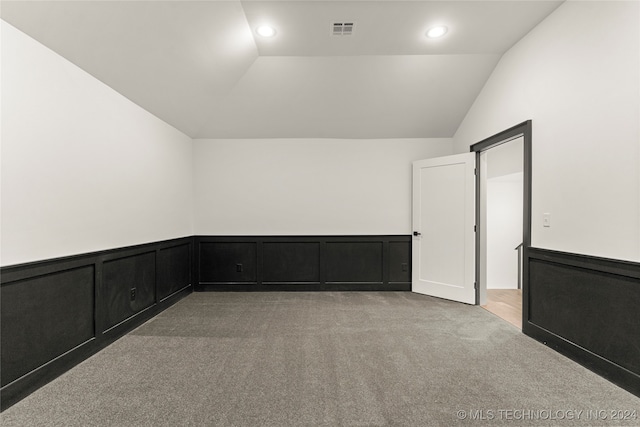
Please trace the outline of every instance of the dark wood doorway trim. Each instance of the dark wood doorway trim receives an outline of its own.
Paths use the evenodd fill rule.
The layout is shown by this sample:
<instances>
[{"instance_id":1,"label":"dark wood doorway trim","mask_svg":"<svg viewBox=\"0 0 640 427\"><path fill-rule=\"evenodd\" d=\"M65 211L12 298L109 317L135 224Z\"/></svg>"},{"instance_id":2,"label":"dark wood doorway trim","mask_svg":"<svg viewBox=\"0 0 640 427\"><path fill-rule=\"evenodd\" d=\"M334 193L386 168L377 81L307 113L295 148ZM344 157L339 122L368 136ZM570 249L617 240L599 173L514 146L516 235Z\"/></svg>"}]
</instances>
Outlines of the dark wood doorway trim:
<instances>
[{"instance_id":1,"label":"dark wood doorway trim","mask_svg":"<svg viewBox=\"0 0 640 427\"><path fill-rule=\"evenodd\" d=\"M470 147L470 151L476 153L476 164L479 165L481 152L508 142L521 136L523 137L523 176L524 180L523 199L523 259L527 261L531 244L531 216L532 170L532 120L523 122L474 144ZM528 263L523 261L522 282L523 301L522 308L522 319L524 325L529 314L529 302ZM476 240L476 303L480 304L480 279L479 275L480 255L480 227L477 227ZM480 176L481 172L478 167L476 185L476 224L480 224Z\"/></svg>"}]
</instances>

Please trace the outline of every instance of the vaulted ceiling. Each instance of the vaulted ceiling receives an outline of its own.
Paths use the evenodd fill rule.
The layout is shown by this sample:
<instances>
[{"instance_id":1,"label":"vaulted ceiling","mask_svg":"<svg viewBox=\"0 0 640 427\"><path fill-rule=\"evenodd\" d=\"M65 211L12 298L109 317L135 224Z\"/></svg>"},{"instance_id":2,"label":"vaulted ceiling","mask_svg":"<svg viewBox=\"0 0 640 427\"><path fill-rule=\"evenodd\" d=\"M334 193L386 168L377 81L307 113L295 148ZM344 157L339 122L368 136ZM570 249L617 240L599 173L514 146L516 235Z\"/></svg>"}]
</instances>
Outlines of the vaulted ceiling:
<instances>
[{"instance_id":1,"label":"vaulted ceiling","mask_svg":"<svg viewBox=\"0 0 640 427\"><path fill-rule=\"evenodd\" d=\"M374 138L449 137L453 135L503 53L559 6L562 1L236 1L2 1L2 19L44 44L161 119L194 138L276 138L299 137ZM333 36L330 32L334 22L354 22L353 35ZM448 26L448 33L440 39L426 39L424 31L437 24ZM269 24L276 29L276 36L262 39L255 31L260 24Z\"/></svg>"}]
</instances>

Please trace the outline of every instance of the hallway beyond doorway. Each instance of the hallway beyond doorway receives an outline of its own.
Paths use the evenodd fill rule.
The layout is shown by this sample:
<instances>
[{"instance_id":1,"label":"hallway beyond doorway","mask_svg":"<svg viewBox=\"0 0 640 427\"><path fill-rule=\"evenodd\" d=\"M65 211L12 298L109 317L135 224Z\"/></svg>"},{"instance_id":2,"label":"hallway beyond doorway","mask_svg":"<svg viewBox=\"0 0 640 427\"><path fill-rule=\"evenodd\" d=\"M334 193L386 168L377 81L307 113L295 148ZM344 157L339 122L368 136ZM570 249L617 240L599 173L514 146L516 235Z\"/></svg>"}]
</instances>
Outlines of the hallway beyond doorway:
<instances>
[{"instance_id":1,"label":"hallway beyond doorway","mask_svg":"<svg viewBox=\"0 0 640 427\"><path fill-rule=\"evenodd\" d=\"M522 289L487 289L487 303L481 307L507 321L522 330Z\"/></svg>"}]
</instances>

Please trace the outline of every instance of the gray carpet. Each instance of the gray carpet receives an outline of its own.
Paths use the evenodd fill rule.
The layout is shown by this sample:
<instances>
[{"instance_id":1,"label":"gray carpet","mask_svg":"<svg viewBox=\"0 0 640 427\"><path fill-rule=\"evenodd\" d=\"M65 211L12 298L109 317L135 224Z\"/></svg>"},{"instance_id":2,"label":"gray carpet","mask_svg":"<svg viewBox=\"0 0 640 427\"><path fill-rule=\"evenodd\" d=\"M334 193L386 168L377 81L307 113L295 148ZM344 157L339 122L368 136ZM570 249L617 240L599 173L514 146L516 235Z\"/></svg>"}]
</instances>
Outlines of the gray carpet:
<instances>
[{"instance_id":1,"label":"gray carpet","mask_svg":"<svg viewBox=\"0 0 640 427\"><path fill-rule=\"evenodd\" d=\"M479 308L410 293L330 293L195 293L1 414L2 426L171 426L190 425L223 426L474 426L492 425L531 426L597 426L640 425L640 399L621 389L526 336L510 324ZM636 420L611 420L618 410L636 411Z\"/></svg>"}]
</instances>

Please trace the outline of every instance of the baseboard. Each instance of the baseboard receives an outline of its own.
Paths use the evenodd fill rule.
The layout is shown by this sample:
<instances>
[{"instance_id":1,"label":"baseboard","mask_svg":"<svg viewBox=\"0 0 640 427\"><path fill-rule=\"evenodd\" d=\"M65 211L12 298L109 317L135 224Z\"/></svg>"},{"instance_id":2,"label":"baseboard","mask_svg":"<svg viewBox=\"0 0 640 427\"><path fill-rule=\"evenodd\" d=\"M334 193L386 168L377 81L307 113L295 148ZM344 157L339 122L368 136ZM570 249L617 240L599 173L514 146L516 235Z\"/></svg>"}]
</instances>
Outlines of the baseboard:
<instances>
[{"instance_id":1,"label":"baseboard","mask_svg":"<svg viewBox=\"0 0 640 427\"><path fill-rule=\"evenodd\" d=\"M640 397L640 264L534 248L529 248L527 258L527 284L524 290L523 332L536 339L632 393Z\"/></svg>"},{"instance_id":2,"label":"baseboard","mask_svg":"<svg viewBox=\"0 0 640 427\"><path fill-rule=\"evenodd\" d=\"M0 409L4 410L156 315L193 291L191 278L193 251L193 237L158 242L6 267L1 268L1 372Z\"/></svg>"},{"instance_id":3,"label":"baseboard","mask_svg":"<svg viewBox=\"0 0 640 427\"><path fill-rule=\"evenodd\" d=\"M362 291L375 292L398 291L411 291L411 283L392 283L388 284L366 283L347 283L341 284L337 283L319 284L308 284L298 283L292 284L288 283L274 284L270 283L259 286L252 284L200 284L196 285L194 290L198 292L326 292L330 291L337 292Z\"/></svg>"}]
</instances>

